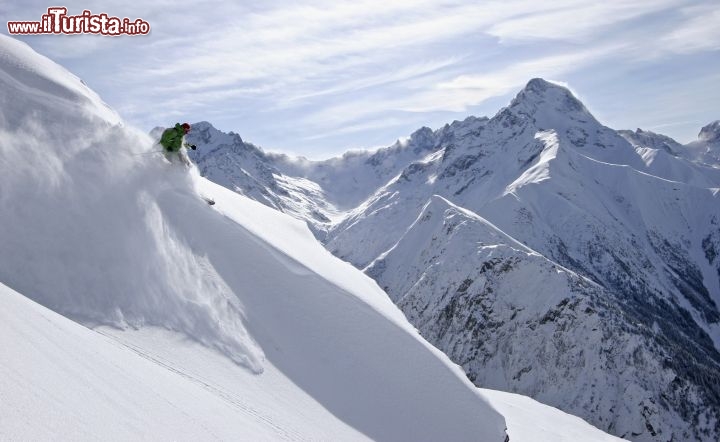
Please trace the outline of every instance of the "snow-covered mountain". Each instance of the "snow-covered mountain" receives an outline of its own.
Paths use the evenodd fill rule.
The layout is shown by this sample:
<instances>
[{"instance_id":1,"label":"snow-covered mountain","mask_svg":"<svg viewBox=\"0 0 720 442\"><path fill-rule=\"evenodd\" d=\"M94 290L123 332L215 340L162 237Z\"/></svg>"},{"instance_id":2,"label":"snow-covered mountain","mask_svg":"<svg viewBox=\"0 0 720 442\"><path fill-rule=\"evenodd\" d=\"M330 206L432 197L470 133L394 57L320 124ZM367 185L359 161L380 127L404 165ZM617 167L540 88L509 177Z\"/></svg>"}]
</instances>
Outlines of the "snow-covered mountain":
<instances>
[{"instance_id":1,"label":"snow-covered mountain","mask_svg":"<svg viewBox=\"0 0 720 442\"><path fill-rule=\"evenodd\" d=\"M698 136L698 140L687 145L683 155L688 158L695 161L717 167L720 166L720 120L711 123L702 128Z\"/></svg>"},{"instance_id":2,"label":"snow-covered mountain","mask_svg":"<svg viewBox=\"0 0 720 442\"><path fill-rule=\"evenodd\" d=\"M283 154L267 153L250 143L244 142L239 135L231 132L227 134L216 129L208 122L194 123L187 140L203 147L189 153L203 177L295 217L305 220L318 237L323 237L332 223L347 210L354 208L400 172L409 164L420 159L435 150L435 136L432 130L425 127L412 134L407 140L399 141L392 146L375 152L357 151L324 161L311 161L304 158L294 158Z\"/></svg>"},{"instance_id":3,"label":"snow-covered mountain","mask_svg":"<svg viewBox=\"0 0 720 442\"><path fill-rule=\"evenodd\" d=\"M531 441L616 440L581 420L523 396L477 389L447 357L424 340L372 279L333 256L320 245L303 223L200 177L195 170L167 162L153 147L153 139L126 126L81 80L13 38L0 37L0 304L0 440L149 440L433 440ZM210 194L217 202L211 208L201 196Z\"/></svg>"},{"instance_id":4,"label":"snow-covered mountain","mask_svg":"<svg viewBox=\"0 0 720 442\"><path fill-rule=\"evenodd\" d=\"M703 128L698 142L684 146L667 137L647 131L616 131L602 125L567 88L535 78L503 109L491 118L469 118L434 131L424 128L389 148L315 162L270 154L237 140L229 140L205 122L189 138L200 146L194 157L202 174L242 194L267 193L275 208L307 221L318 239L333 253L362 269L379 283L424 336L462 366L477 385L523 393L580 416L611 433L636 440L718 440L720 434L720 163L712 158L717 141L717 122ZM246 172L254 187L243 187ZM262 167L264 176L251 173Z\"/></svg>"}]
</instances>

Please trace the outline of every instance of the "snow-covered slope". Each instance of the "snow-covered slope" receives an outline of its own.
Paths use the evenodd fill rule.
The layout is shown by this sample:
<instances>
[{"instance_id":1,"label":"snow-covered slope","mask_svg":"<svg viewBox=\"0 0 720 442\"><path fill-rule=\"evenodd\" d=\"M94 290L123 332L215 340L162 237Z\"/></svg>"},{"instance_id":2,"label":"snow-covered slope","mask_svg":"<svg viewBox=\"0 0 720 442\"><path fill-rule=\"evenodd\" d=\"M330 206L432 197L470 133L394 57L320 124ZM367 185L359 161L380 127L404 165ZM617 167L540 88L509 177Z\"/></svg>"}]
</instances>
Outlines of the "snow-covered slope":
<instances>
[{"instance_id":1,"label":"snow-covered slope","mask_svg":"<svg viewBox=\"0 0 720 442\"><path fill-rule=\"evenodd\" d=\"M595 339L584 339L583 314L570 312L573 323L552 322L544 342L552 342L551 351L527 359L527 367L514 364L493 365L492 357L503 358L504 339L528 356L527 341L514 328L528 326L527 319L493 305L493 312L503 320L473 322L443 335L435 319L443 313L462 324L469 307L482 317L482 302L443 311L445 293L453 293L468 280L474 281L488 261L460 240L442 245L411 241L404 261L420 278L407 280L405 272L397 272L398 282L388 283L394 272L388 272L381 283L397 300L408 295L402 289L394 293L393 287L411 287L410 292L421 299L432 297L439 304L403 309L425 336L464 366L475 382L527 394L574 413L615 434L642 440L702 439L714 441L718 433L720 345L718 260L713 259L719 232L718 181L705 169L678 159L674 168L649 167L639 152L609 128L601 126L567 90L535 79L512 103L476 131L478 135L449 138L440 154L413 164L331 230L327 244L331 251L363 268L396 246L434 193L485 218L515 240L604 288L604 303L620 307L620 311L600 309L606 325L601 346ZM534 303L544 291L533 283L542 277L538 274L531 278L515 278L512 291L524 313L540 319L554 309ZM436 255L440 250L457 251L439 259L432 275L425 274L424 254ZM574 379L588 376L589 395L578 398ZM572 299L576 290L567 285L557 296ZM434 278L437 285L428 288L416 283ZM478 337L474 346L467 337L469 326ZM471 244L479 233L467 234L465 241ZM483 284L472 295L482 298ZM526 367L534 371L518 376ZM566 310L560 303L554 310Z\"/></svg>"},{"instance_id":2,"label":"snow-covered slope","mask_svg":"<svg viewBox=\"0 0 720 442\"><path fill-rule=\"evenodd\" d=\"M151 139L99 114L104 108L89 91L86 95L32 93L22 84L34 75L38 84L61 85L81 82L58 66L53 70L43 67L50 61L38 55L25 45L10 38L3 38L0 62L2 87L2 119L0 123L0 174L2 181L0 188L0 281L59 313L86 321L122 327L160 326L187 333L195 339L224 351L238 362L257 372L262 370L262 352L248 335L242 316L243 310L238 299L204 257L195 253L174 226L167 212L177 210L171 206L173 199L186 197L184 204L203 208L204 203L194 198L193 181L186 172L162 162L160 157L147 154Z\"/></svg>"},{"instance_id":3,"label":"snow-covered slope","mask_svg":"<svg viewBox=\"0 0 720 442\"><path fill-rule=\"evenodd\" d=\"M435 135L430 128L424 127L411 134L406 140L400 140L391 146L373 151L351 151L339 157L321 161L309 161L302 158L293 158L283 155L270 155L279 169L286 176L303 176L321 186L325 191L326 199L340 209L345 210L355 207L370 196L372 192L404 169L407 164L420 159L435 149Z\"/></svg>"},{"instance_id":4,"label":"snow-covered slope","mask_svg":"<svg viewBox=\"0 0 720 442\"><path fill-rule=\"evenodd\" d=\"M330 220L336 216L338 211L334 204L328 201L325 191L316 183L304 178L284 175L278 170L278 166L271 156L255 146L242 140L239 135L232 133L226 134L219 131L206 122L192 124L192 132L187 137L188 142L203 145L202 149L190 152L191 157L204 177L246 196L297 218L310 220L310 226L316 234L323 235Z\"/></svg>"},{"instance_id":5,"label":"snow-covered slope","mask_svg":"<svg viewBox=\"0 0 720 442\"><path fill-rule=\"evenodd\" d=\"M628 321L622 308L613 302L613 294L601 286L561 266L519 243L476 214L456 206L439 196L433 196L399 242L366 269L391 295L397 304L426 337L464 367L476 385L501 390L520 391L542 402L570 410L582 416L597 416L597 425L607 425L610 430L620 429L627 438L634 439L644 433L666 428L671 415L675 425L682 425L683 418L674 413L663 412L650 392L656 391L659 382L669 382L662 360L647 352L668 354L652 337L654 333L647 325Z\"/></svg>"},{"instance_id":6,"label":"snow-covered slope","mask_svg":"<svg viewBox=\"0 0 720 442\"><path fill-rule=\"evenodd\" d=\"M646 172L656 176L673 180L700 187L706 187L711 188L720 186L720 167L715 167L704 163L692 155L693 149L702 143L694 143L684 146L667 136L638 129L634 132L630 131L619 131L618 133L631 143L646 164Z\"/></svg>"},{"instance_id":7,"label":"snow-covered slope","mask_svg":"<svg viewBox=\"0 0 720 442\"><path fill-rule=\"evenodd\" d=\"M191 157L204 177L276 209L306 221L317 237L323 239L331 225L345 210L353 208L367 198L378 188L402 171L409 163L419 160L436 148L436 135L428 128L421 128L405 140L399 141L389 147L372 152L368 151L349 152L341 157L320 161L311 161L304 158L293 158L286 155L267 153L252 144L244 142L237 134L220 132L207 122L200 122L192 125L193 129L187 138L190 143L201 145L202 149L189 152ZM471 117L463 123L455 122L454 127L477 120Z\"/></svg>"},{"instance_id":8,"label":"snow-covered slope","mask_svg":"<svg viewBox=\"0 0 720 442\"><path fill-rule=\"evenodd\" d=\"M282 203L280 209L306 220L330 251L364 270L378 281L423 335L461 364L476 383L523 393L582 416L606 431L638 440L716 440L720 433L720 226L720 171L711 161L690 156L694 145L682 146L667 137L643 131L616 131L602 125L568 89L536 78L493 118L469 118L432 132L423 130L423 144L416 157L399 155L387 160L393 173L380 174L373 164L363 163L354 179L369 197L353 205L354 197L344 202L328 195L333 189L347 186L343 174L326 171L331 165L339 171L352 168L340 158L324 163L322 174L305 162L306 170L284 166L293 161L266 154L263 160L279 183L306 179L311 207L333 206L333 213L323 224ZM711 153L717 124L704 127L698 144ZM384 184L370 188L378 175L388 178ZM377 152L392 157L395 146Z\"/></svg>"},{"instance_id":9,"label":"snow-covered slope","mask_svg":"<svg viewBox=\"0 0 720 442\"><path fill-rule=\"evenodd\" d=\"M41 306L0 284L0 346L0 391L6 400L0 401L0 440L57 440L60 434L66 440L209 440L365 440L366 436L337 419L272 365L259 377L242 369L222 355L165 330L153 328L124 331L104 327L97 333ZM502 412L508 422L511 441L605 441L616 440L574 417L521 396L487 390L481 393Z\"/></svg>"},{"instance_id":10,"label":"snow-covered slope","mask_svg":"<svg viewBox=\"0 0 720 442\"><path fill-rule=\"evenodd\" d=\"M16 40L0 35L0 304L0 440L150 439L155 440L492 440L533 441L616 440L579 419L521 396L476 389L446 356L427 343L371 278L327 252L303 223L200 177L196 170L168 163L152 149L153 139L123 126L117 116L77 78ZM407 156L412 140L391 150ZM200 196L211 195L217 204L210 208ZM390 175L395 165L384 163ZM262 201L262 192L250 195Z\"/></svg>"},{"instance_id":11,"label":"snow-covered slope","mask_svg":"<svg viewBox=\"0 0 720 442\"><path fill-rule=\"evenodd\" d=\"M664 135L655 133L650 131L646 131L639 128L635 131L623 130L617 132L630 142L634 147L652 150L660 150L672 156L677 156L682 149L682 145L673 139Z\"/></svg>"},{"instance_id":12,"label":"snow-covered slope","mask_svg":"<svg viewBox=\"0 0 720 442\"><path fill-rule=\"evenodd\" d=\"M325 252L302 223L199 178L197 174L152 153L152 139L123 126L78 79L13 39L0 35L0 276L2 303L1 397L0 438L35 439L61 435L71 438L234 439L238 437L266 439L505 440L505 420L444 355L424 341L371 279ZM114 337L113 341L67 321L59 313ZM199 192L212 192L217 201L217 211L200 199ZM20 293L57 312L52 313L21 297Z\"/></svg>"},{"instance_id":13,"label":"snow-covered slope","mask_svg":"<svg viewBox=\"0 0 720 442\"><path fill-rule=\"evenodd\" d=\"M88 329L33 302L0 284L0 344L3 350L0 355L0 440L19 440L233 440L239 437L250 440L344 439L361 440L365 438L361 433L337 419L274 367L269 367L261 377L242 369L225 357L216 352L161 329L149 328L124 332L110 329L104 331L115 339ZM277 405L283 403L293 404L293 408Z\"/></svg>"}]
</instances>

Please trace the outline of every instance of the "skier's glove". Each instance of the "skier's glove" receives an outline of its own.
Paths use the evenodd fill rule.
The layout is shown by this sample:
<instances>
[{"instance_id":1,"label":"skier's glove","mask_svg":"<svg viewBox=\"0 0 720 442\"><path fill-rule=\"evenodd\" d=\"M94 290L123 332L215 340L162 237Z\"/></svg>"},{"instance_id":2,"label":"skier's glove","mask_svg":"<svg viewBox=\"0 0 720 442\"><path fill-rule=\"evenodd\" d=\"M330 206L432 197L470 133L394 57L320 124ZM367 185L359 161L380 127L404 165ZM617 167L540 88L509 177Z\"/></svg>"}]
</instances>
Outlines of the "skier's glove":
<instances>
[{"instance_id":1,"label":"skier's glove","mask_svg":"<svg viewBox=\"0 0 720 442\"><path fill-rule=\"evenodd\" d=\"M196 150L197 148L197 146L193 144L191 145L190 146L192 150Z\"/></svg>"}]
</instances>

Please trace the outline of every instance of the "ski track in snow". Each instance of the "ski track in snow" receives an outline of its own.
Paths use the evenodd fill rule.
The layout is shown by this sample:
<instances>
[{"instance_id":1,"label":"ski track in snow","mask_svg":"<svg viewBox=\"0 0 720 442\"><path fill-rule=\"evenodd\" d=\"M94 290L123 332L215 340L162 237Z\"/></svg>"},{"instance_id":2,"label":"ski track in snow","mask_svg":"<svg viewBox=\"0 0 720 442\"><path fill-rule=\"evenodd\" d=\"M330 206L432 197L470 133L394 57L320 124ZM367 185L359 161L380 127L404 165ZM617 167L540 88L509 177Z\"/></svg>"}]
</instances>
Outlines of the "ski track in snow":
<instances>
[{"instance_id":1,"label":"ski track in snow","mask_svg":"<svg viewBox=\"0 0 720 442\"><path fill-rule=\"evenodd\" d=\"M275 433L284 440L304 440L299 433L289 432L284 428L276 424L272 419L253 407L241 398L229 392L223 390L213 385L197 375L188 372L179 367L173 365L169 362L145 349L128 341L123 341L121 338L114 334L106 332L100 329L96 329L95 331L117 342L139 356L173 373L178 375L199 386L254 419L262 422L274 430Z\"/></svg>"}]
</instances>

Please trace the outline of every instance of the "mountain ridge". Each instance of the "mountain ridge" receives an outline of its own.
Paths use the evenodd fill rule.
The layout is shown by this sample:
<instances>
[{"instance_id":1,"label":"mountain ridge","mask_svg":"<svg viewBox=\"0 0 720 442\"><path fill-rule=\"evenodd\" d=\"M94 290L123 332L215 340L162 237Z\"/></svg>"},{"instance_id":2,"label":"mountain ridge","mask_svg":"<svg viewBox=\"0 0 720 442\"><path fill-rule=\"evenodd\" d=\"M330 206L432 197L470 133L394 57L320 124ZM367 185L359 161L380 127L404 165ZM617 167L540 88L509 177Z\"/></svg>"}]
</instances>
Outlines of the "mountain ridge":
<instances>
[{"instance_id":1,"label":"mountain ridge","mask_svg":"<svg viewBox=\"0 0 720 442\"><path fill-rule=\"evenodd\" d=\"M74 438L233 439L240 436L252 440L342 439L347 440L506 440L506 419L448 358L420 336L372 279L326 252L302 222L200 177L195 169L168 160L153 147L154 139L122 123L77 77L18 41L0 34L0 225L0 346L0 396L11 399L0 401L0 439L33 440L67 435ZM582 422L541 405L504 396L502 400L527 406L599 441L610 437ZM204 199L209 194L218 201L210 207Z\"/></svg>"},{"instance_id":2,"label":"mountain ridge","mask_svg":"<svg viewBox=\"0 0 720 442\"><path fill-rule=\"evenodd\" d=\"M720 260L715 258L720 247L719 163L698 160L689 154L695 145L683 146L668 137L644 131L616 131L600 124L566 87L535 78L492 118L469 118L432 131L421 129L419 155L403 158L404 167L390 159L392 173L381 174L369 163L352 164L354 176L373 175L386 181L356 179L353 189L366 187L343 205L330 204L325 219L305 216L293 205L282 202L280 209L307 222L330 251L374 277L426 337L464 367L474 382L529 394L580 415L609 432L637 440L714 439L720 432L720 394L715 387L720 359ZM546 340L537 342L538 349L551 342L565 343L545 353L562 362L557 367L514 376L524 369L488 349L525 347L512 331L528 324L546 331ZM508 254L502 262L493 261L492 248L474 250L473 239L487 234L487 226L461 212L473 213L500 229L513 242L529 247L546 261L536 261L504 247ZM314 208L330 203L323 193L329 188L347 188L340 173L284 169L279 165L275 172L281 181L308 180L304 188L316 187ZM568 276L541 279L565 295L551 305L532 305L534 295L552 296L527 275L569 270ZM428 206L459 222L458 226L444 216L432 215L438 226L428 238L415 232ZM571 380L585 373L590 396L578 396ZM517 297L525 322L502 300L491 293ZM583 360L592 365L583 369L572 362L581 355L597 354L599 348L606 352ZM547 359L530 350L524 364ZM714 139L712 123L700 143ZM443 200L463 210L438 209ZM506 273L517 275L512 291ZM508 243L498 237L485 247ZM356 205L350 204L362 193L368 196ZM338 170L352 166L333 160ZM617 401L627 401L621 412ZM598 325L588 330L584 323Z\"/></svg>"}]
</instances>

